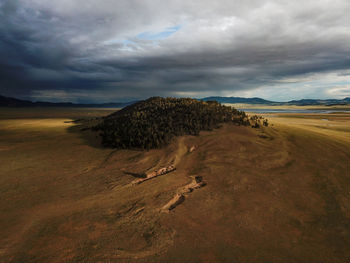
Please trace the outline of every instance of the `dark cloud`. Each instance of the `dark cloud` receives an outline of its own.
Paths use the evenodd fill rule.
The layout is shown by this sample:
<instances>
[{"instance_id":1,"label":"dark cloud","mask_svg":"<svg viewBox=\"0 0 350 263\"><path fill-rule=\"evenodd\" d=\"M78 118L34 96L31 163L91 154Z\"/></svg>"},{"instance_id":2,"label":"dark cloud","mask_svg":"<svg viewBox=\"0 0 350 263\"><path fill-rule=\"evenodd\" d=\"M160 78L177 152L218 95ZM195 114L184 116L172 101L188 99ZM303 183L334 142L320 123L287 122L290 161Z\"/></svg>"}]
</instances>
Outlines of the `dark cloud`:
<instances>
[{"instance_id":1,"label":"dark cloud","mask_svg":"<svg viewBox=\"0 0 350 263\"><path fill-rule=\"evenodd\" d=\"M301 94L305 84L305 96L336 97L339 89L341 96L348 90L350 63L350 31L350 18L347 14L350 9L348 1L267 1L206 1L106 0L102 1L82 0L69 1L29 0L0 0L0 94L33 99L85 101L104 101L140 98L156 95L166 96L251 95L257 94L267 98L292 98Z\"/></svg>"}]
</instances>

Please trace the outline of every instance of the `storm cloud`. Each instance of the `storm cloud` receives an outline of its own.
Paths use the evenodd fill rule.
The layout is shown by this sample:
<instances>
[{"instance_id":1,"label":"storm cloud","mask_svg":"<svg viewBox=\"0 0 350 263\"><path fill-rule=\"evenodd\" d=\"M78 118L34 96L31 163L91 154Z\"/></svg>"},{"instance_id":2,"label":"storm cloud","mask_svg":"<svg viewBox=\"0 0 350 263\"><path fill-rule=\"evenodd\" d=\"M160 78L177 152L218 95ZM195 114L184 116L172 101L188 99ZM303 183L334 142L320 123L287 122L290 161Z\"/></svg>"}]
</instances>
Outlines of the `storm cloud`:
<instances>
[{"instance_id":1,"label":"storm cloud","mask_svg":"<svg viewBox=\"0 0 350 263\"><path fill-rule=\"evenodd\" d=\"M245 1L198 1L122 0L16 0L0 0L0 94L37 100L89 102L118 101L156 96L178 96L201 97L213 95L230 96L258 96L269 99L282 100L304 98L334 98L350 96L350 27L350 2L346 0L288 1L257 0Z\"/></svg>"}]
</instances>

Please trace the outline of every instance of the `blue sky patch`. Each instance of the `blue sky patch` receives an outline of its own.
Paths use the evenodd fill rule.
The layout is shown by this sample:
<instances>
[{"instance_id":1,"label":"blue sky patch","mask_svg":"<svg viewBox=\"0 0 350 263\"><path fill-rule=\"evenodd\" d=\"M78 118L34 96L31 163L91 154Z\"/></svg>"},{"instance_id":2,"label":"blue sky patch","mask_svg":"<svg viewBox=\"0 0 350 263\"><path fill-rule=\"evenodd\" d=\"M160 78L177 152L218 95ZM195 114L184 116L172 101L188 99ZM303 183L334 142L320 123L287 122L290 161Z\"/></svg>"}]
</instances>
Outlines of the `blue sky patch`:
<instances>
[{"instance_id":1,"label":"blue sky patch","mask_svg":"<svg viewBox=\"0 0 350 263\"><path fill-rule=\"evenodd\" d=\"M181 29L181 26L179 25L176 26L167 28L163 31L159 32L144 32L137 35L137 38L145 40L159 40L164 39L169 37Z\"/></svg>"}]
</instances>

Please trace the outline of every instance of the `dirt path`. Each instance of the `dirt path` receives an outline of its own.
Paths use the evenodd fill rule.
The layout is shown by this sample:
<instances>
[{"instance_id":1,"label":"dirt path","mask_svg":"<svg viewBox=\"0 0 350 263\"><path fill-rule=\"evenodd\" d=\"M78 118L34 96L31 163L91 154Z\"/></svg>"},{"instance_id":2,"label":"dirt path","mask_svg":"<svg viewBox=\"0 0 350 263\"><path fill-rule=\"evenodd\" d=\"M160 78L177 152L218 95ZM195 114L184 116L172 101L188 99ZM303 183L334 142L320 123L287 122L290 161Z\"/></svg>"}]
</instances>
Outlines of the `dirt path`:
<instances>
[{"instance_id":1,"label":"dirt path","mask_svg":"<svg viewBox=\"0 0 350 263\"><path fill-rule=\"evenodd\" d=\"M175 166L179 166L178 165L183 157L188 151L188 147L185 145L184 140L185 140L184 137L180 137L178 143L177 150L174 157L174 161L173 161Z\"/></svg>"}]
</instances>

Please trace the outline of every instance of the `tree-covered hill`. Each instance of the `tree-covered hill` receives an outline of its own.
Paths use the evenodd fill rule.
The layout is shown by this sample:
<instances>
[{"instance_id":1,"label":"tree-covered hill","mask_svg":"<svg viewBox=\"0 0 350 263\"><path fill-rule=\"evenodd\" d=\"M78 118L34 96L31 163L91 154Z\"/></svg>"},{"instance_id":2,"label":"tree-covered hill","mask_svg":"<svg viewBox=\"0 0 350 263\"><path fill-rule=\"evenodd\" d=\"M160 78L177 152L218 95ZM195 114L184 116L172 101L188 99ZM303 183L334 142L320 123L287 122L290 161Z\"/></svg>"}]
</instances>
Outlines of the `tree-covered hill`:
<instances>
[{"instance_id":1,"label":"tree-covered hill","mask_svg":"<svg viewBox=\"0 0 350 263\"><path fill-rule=\"evenodd\" d=\"M206 102L188 98L169 98L153 97L126 107L106 117L97 125L92 129L99 131L104 145L119 148L141 148L145 149L158 148L169 143L174 136L189 135L198 135L201 130L211 130L218 127L222 123L232 122L238 125L250 125L248 118L244 112L235 109L231 107L224 106L214 101L208 101Z\"/></svg>"}]
</instances>

